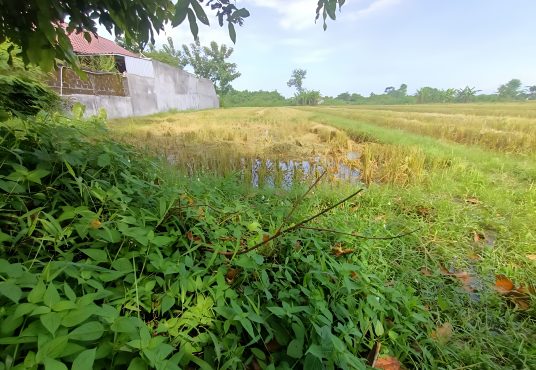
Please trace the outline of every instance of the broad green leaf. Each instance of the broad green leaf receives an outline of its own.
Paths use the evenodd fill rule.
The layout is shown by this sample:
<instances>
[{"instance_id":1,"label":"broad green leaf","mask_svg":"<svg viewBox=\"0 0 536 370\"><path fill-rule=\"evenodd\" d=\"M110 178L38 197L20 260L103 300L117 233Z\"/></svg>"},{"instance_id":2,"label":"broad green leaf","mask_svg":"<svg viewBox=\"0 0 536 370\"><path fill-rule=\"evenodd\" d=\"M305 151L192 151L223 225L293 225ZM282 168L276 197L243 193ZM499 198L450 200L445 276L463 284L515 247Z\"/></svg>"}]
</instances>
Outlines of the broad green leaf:
<instances>
[{"instance_id":1,"label":"broad green leaf","mask_svg":"<svg viewBox=\"0 0 536 370\"><path fill-rule=\"evenodd\" d=\"M69 338L73 340L86 341L91 341L95 340L99 338L103 335L104 331L104 327L101 323L96 321L92 321L84 324L76 328L68 334Z\"/></svg>"},{"instance_id":2,"label":"broad green leaf","mask_svg":"<svg viewBox=\"0 0 536 370\"><path fill-rule=\"evenodd\" d=\"M294 358L298 359L302 357L303 355L303 340L295 339L293 339L289 344L287 348L287 355Z\"/></svg>"},{"instance_id":3,"label":"broad green leaf","mask_svg":"<svg viewBox=\"0 0 536 370\"><path fill-rule=\"evenodd\" d=\"M47 370L68 370L67 366L61 362L57 360L50 358L45 358L44 363L44 369Z\"/></svg>"},{"instance_id":4,"label":"broad green leaf","mask_svg":"<svg viewBox=\"0 0 536 370\"><path fill-rule=\"evenodd\" d=\"M173 18L172 19L172 26L175 27L179 25L186 19L187 13L188 8L190 3L190 0L178 0L176 5L175 6L175 13Z\"/></svg>"},{"instance_id":5,"label":"broad green leaf","mask_svg":"<svg viewBox=\"0 0 536 370\"><path fill-rule=\"evenodd\" d=\"M233 43L236 44L236 32L235 27L233 23L229 22L228 25L228 29L229 35Z\"/></svg>"},{"instance_id":6,"label":"broad green leaf","mask_svg":"<svg viewBox=\"0 0 536 370\"><path fill-rule=\"evenodd\" d=\"M191 32L194 37L195 40L198 40L198 34L199 30L194 12L190 9L187 9L187 14Z\"/></svg>"},{"instance_id":7,"label":"broad green leaf","mask_svg":"<svg viewBox=\"0 0 536 370\"><path fill-rule=\"evenodd\" d=\"M62 320L62 325L66 327L72 327L80 324L85 321L94 314L94 309L90 306L82 306L66 313Z\"/></svg>"},{"instance_id":8,"label":"broad green leaf","mask_svg":"<svg viewBox=\"0 0 536 370\"><path fill-rule=\"evenodd\" d=\"M376 320L374 324L374 330L377 336L382 336L384 333L384 329L382 323L378 320Z\"/></svg>"},{"instance_id":9,"label":"broad green leaf","mask_svg":"<svg viewBox=\"0 0 536 370\"><path fill-rule=\"evenodd\" d=\"M97 262L107 262L108 260L108 256L105 250L101 249L94 248L92 249L81 249L80 251L87 255L88 256L92 259Z\"/></svg>"},{"instance_id":10,"label":"broad green leaf","mask_svg":"<svg viewBox=\"0 0 536 370\"><path fill-rule=\"evenodd\" d=\"M162 298L161 307L161 312L162 314L165 313L171 309L175 303L175 298L168 295L166 295Z\"/></svg>"},{"instance_id":11,"label":"broad green leaf","mask_svg":"<svg viewBox=\"0 0 536 370\"><path fill-rule=\"evenodd\" d=\"M257 348L250 348L251 351L255 357L261 360L266 360L266 354L261 350Z\"/></svg>"},{"instance_id":12,"label":"broad green leaf","mask_svg":"<svg viewBox=\"0 0 536 370\"><path fill-rule=\"evenodd\" d=\"M100 167L108 167L111 163L111 158L110 154L106 153L102 153L104 154L99 155L97 159L97 165Z\"/></svg>"},{"instance_id":13,"label":"broad green leaf","mask_svg":"<svg viewBox=\"0 0 536 370\"><path fill-rule=\"evenodd\" d=\"M43 344L38 350L36 357L36 361L41 363L44 359L49 358L53 359L61 357L68 342L68 336L61 336Z\"/></svg>"},{"instance_id":14,"label":"broad green leaf","mask_svg":"<svg viewBox=\"0 0 536 370\"><path fill-rule=\"evenodd\" d=\"M67 298L71 301L75 301L76 299L76 295L74 292L67 283L68 282L64 282L64 287L63 285L64 291L64 292Z\"/></svg>"},{"instance_id":15,"label":"broad green leaf","mask_svg":"<svg viewBox=\"0 0 536 370\"><path fill-rule=\"evenodd\" d=\"M33 303L38 303L42 301L46 290L46 286L42 280L39 280L36 285L28 295L27 298L28 302Z\"/></svg>"},{"instance_id":16,"label":"broad green leaf","mask_svg":"<svg viewBox=\"0 0 536 370\"><path fill-rule=\"evenodd\" d=\"M8 276L6 277L13 278L17 278L21 276L23 274L24 270L21 264L17 263L11 263L4 259L0 259L0 274L4 274Z\"/></svg>"},{"instance_id":17,"label":"broad green leaf","mask_svg":"<svg viewBox=\"0 0 536 370\"><path fill-rule=\"evenodd\" d=\"M197 17L197 19L207 26L210 25L209 22L208 18L201 4L197 1L191 1L191 4L194 10Z\"/></svg>"},{"instance_id":18,"label":"broad green leaf","mask_svg":"<svg viewBox=\"0 0 536 370\"><path fill-rule=\"evenodd\" d=\"M43 299L44 303L49 307L51 307L55 304L60 302L61 299L53 283L51 282L48 286L44 294Z\"/></svg>"},{"instance_id":19,"label":"broad green leaf","mask_svg":"<svg viewBox=\"0 0 536 370\"><path fill-rule=\"evenodd\" d=\"M48 313L40 316L40 320L44 327L54 336L61 323L62 317L62 315L58 313L52 312Z\"/></svg>"},{"instance_id":20,"label":"broad green leaf","mask_svg":"<svg viewBox=\"0 0 536 370\"><path fill-rule=\"evenodd\" d=\"M147 370L148 368L146 363L141 358L137 357L137 358L132 359L129 365L127 370Z\"/></svg>"},{"instance_id":21,"label":"broad green leaf","mask_svg":"<svg viewBox=\"0 0 536 370\"><path fill-rule=\"evenodd\" d=\"M73 310L78 308L78 306L75 302L68 300L63 300L51 306L52 310L57 312L62 311Z\"/></svg>"},{"instance_id":22,"label":"broad green leaf","mask_svg":"<svg viewBox=\"0 0 536 370\"><path fill-rule=\"evenodd\" d=\"M312 370L324 370L324 367L321 360L317 357L310 353L306 355L304 362L303 369Z\"/></svg>"},{"instance_id":23,"label":"broad green leaf","mask_svg":"<svg viewBox=\"0 0 536 370\"><path fill-rule=\"evenodd\" d=\"M82 352L77 356L73 362L71 369L72 370L92 370L94 361L95 360L96 350L94 347L93 349L89 349Z\"/></svg>"},{"instance_id":24,"label":"broad green leaf","mask_svg":"<svg viewBox=\"0 0 536 370\"><path fill-rule=\"evenodd\" d=\"M12 301L17 304L21 298L22 294L22 290L14 283L9 281L4 281L0 282L0 295L3 295L8 298Z\"/></svg>"}]
</instances>

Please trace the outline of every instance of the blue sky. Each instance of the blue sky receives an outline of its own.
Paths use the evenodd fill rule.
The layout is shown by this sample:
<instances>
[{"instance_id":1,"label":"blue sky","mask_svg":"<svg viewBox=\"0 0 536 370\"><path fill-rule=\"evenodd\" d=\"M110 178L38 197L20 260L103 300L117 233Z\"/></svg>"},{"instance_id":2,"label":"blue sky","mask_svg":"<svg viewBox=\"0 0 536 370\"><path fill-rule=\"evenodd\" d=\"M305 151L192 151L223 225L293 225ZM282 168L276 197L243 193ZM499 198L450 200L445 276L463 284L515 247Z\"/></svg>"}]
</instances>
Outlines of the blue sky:
<instances>
[{"instance_id":1,"label":"blue sky","mask_svg":"<svg viewBox=\"0 0 536 370\"><path fill-rule=\"evenodd\" d=\"M314 24L315 0L239 0L237 5L247 7L251 14L243 27L237 29L237 41L232 59L243 75L232 84L237 89L262 90L276 90L289 97L294 91L285 85L293 68L305 68L308 72L304 87L321 91L323 95L335 95L346 91L359 93L368 96L370 92L381 93L388 86L398 86L403 83L408 84L410 93L423 86L431 86L440 88L473 86L486 92L494 92L499 85L513 78L518 78L526 85L536 84L536 50L534 16L536 12L536 0L347 0L337 20L328 23L328 29L324 32L320 23ZM224 28L220 29L214 17L211 27L200 27L201 43L208 43L212 40L232 44ZM157 39L164 43L166 36L172 36L176 44L189 43L193 39L184 25L176 29L169 29Z\"/></svg>"}]
</instances>

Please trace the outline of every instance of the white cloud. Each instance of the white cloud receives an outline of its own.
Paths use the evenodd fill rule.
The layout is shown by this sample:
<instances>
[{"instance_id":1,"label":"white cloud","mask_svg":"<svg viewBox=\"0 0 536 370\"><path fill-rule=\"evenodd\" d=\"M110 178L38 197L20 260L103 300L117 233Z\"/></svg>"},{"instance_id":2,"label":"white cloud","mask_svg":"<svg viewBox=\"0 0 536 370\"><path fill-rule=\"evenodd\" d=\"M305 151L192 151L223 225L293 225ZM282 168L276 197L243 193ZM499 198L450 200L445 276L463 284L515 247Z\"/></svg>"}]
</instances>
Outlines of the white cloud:
<instances>
[{"instance_id":1,"label":"white cloud","mask_svg":"<svg viewBox=\"0 0 536 370\"><path fill-rule=\"evenodd\" d=\"M292 62L299 65L305 65L309 64L320 63L326 60L333 54L334 50L327 48L321 49L314 49L310 51L303 51L298 55L292 58Z\"/></svg>"},{"instance_id":2,"label":"white cloud","mask_svg":"<svg viewBox=\"0 0 536 370\"><path fill-rule=\"evenodd\" d=\"M276 11L279 15L279 24L283 29L301 30L315 26L314 18L315 20L315 1L307 0L241 0L246 8L249 2L258 7L268 8Z\"/></svg>"},{"instance_id":3,"label":"white cloud","mask_svg":"<svg viewBox=\"0 0 536 370\"><path fill-rule=\"evenodd\" d=\"M375 14L380 13L393 7L399 4L402 0L373 0L369 5L364 8L352 12L346 15L345 14L345 18L353 20L364 18Z\"/></svg>"}]
</instances>

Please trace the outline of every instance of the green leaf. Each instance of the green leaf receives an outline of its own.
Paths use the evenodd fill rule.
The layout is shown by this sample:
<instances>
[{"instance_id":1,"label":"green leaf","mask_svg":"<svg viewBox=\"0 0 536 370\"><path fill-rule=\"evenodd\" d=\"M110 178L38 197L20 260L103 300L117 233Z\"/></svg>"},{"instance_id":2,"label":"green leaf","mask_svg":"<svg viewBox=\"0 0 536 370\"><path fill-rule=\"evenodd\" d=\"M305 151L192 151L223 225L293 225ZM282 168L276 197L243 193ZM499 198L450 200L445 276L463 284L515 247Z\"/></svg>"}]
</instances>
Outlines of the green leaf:
<instances>
[{"instance_id":1,"label":"green leaf","mask_svg":"<svg viewBox=\"0 0 536 370\"><path fill-rule=\"evenodd\" d=\"M146 363L141 358L137 357L137 358L132 359L129 365L127 370L147 370L148 368Z\"/></svg>"},{"instance_id":2,"label":"green leaf","mask_svg":"<svg viewBox=\"0 0 536 370\"><path fill-rule=\"evenodd\" d=\"M73 310L78 308L78 306L75 302L68 300L63 300L51 306L52 310L57 312L64 311Z\"/></svg>"},{"instance_id":3,"label":"green leaf","mask_svg":"<svg viewBox=\"0 0 536 370\"><path fill-rule=\"evenodd\" d=\"M100 167L108 167L111 163L111 156L107 153L103 153L97 157L97 165Z\"/></svg>"},{"instance_id":4,"label":"green leaf","mask_svg":"<svg viewBox=\"0 0 536 370\"><path fill-rule=\"evenodd\" d=\"M336 19L336 15L337 1L335 0L328 0L326 4L325 3L325 8L327 12L327 13L332 20L334 20Z\"/></svg>"},{"instance_id":5,"label":"green leaf","mask_svg":"<svg viewBox=\"0 0 536 370\"><path fill-rule=\"evenodd\" d=\"M12 301L17 304L19 301L22 295L22 291L17 285L12 282L8 281L2 281L4 282L0 282L0 294L3 295L8 298Z\"/></svg>"},{"instance_id":6,"label":"green leaf","mask_svg":"<svg viewBox=\"0 0 536 370\"><path fill-rule=\"evenodd\" d=\"M27 180L34 183L41 184L41 179L47 176L50 172L50 171L43 169L37 169L28 173L26 177Z\"/></svg>"},{"instance_id":7,"label":"green leaf","mask_svg":"<svg viewBox=\"0 0 536 370\"><path fill-rule=\"evenodd\" d=\"M171 309L175 303L175 298L168 295L165 295L162 300L161 305L161 314L165 313Z\"/></svg>"},{"instance_id":8,"label":"green leaf","mask_svg":"<svg viewBox=\"0 0 536 370\"><path fill-rule=\"evenodd\" d=\"M50 283L45 292L43 298L44 303L49 307L51 307L55 304L60 302L61 299L53 283Z\"/></svg>"},{"instance_id":9,"label":"green leaf","mask_svg":"<svg viewBox=\"0 0 536 370\"><path fill-rule=\"evenodd\" d=\"M67 283L68 282L64 282L64 292L66 296L69 300L74 301L76 300L76 295L74 292Z\"/></svg>"},{"instance_id":10,"label":"green leaf","mask_svg":"<svg viewBox=\"0 0 536 370\"><path fill-rule=\"evenodd\" d=\"M374 330L377 336L382 336L384 333L384 329L382 323L378 320L376 320L374 324Z\"/></svg>"},{"instance_id":11,"label":"green leaf","mask_svg":"<svg viewBox=\"0 0 536 370\"><path fill-rule=\"evenodd\" d=\"M195 40L198 40L198 34L199 30L194 12L190 9L187 9L187 14L191 32L194 37Z\"/></svg>"},{"instance_id":12,"label":"green leaf","mask_svg":"<svg viewBox=\"0 0 536 370\"><path fill-rule=\"evenodd\" d=\"M250 348L251 351L255 357L261 360L266 360L266 354L261 350L257 348Z\"/></svg>"},{"instance_id":13,"label":"green leaf","mask_svg":"<svg viewBox=\"0 0 536 370\"><path fill-rule=\"evenodd\" d=\"M36 361L41 362L47 358L53 359L61 357L68 342L68 336L61 336L45 343L39 348L36 357Z\"/></svg>"},{"instance_id":14,"label":"green leaf","mask_svg":"<svg viewBox=\"0 0 536 370\"><path fill-rule=\"evenodd\" d=\"M306 355L304 363L303 368L309 370L324 370L324 367L321 360L317 357L310 353Z\"/></svg>"},{"instance_id":15,"label":"green leaf","mask_svg":"<svg viewBox=\"0 0 536 370\"><path fill-rule=\"evenodd\" d=\"M38 303L42 301L46 290L46 286L42 280L39 280L36 285L29 294L28 293L27 299L29 303Z\"/></svg>"},{"instance_id":16,"label":"green leaf","mask_svg":"<svg viewBox=\"0 0 536 370\"><path fill-rule=\"evenodd\" d=\"M68 370L67 366L61 362L57 360L49 358L46 358L44 361L44 366L45 370Z\"/></svg>"},{"instance_id":17,"label":"green leaf","mask_svg":"<svg viewBox=\"0 0 536 370\"><path fill-rule=\"evenodd\" d=\"M13 263L13 264L4 259L0 259L0 273L7 275L7 277L11 278L15 278L19 277L23 274L24 270L21 264L17 263Z\"/></svg>"},{"instance_id":18,"label":"green leaf","mask_svg":"<svg viewBox=\"0 0 536 370\"><path fill-rule=\"evenodd\" d=\"M62 317L62 315L58 313L52 312L40 316L40 320L44 327L54 336L61 323Z\"/></svg>"},{"instance_id":19,"label":"green leaf","mask_svg":"<svg viewBox=\"0 0 536 370\"><path fill-rule=\"evenodd\" d=\"M107 252L101 249L94 248L92 249L85 249L79 250L88 256L92 259L97 262L106 262L108 261L108 257Z\"/></svg>"},{"instance_id":20,"label":"green leaf","mask_svg":"<svg viewBox=\"0 0 536 370\"><path fill-rule=\"evenodd\" d=\"M87 350L86 350L82 352L77 356L73 362L71 369L72 370L92 370L94 361L95 360L96 350L95 348Z\"/></svg>"},{"instance_id":21,"label":"green leaf","mask_svg":"<svg viewBox=\"0 0 536 370\"><path fill-rule=\"evenodd\" d=\"M203 8L198 1L191 1L191 4L193 8L198 19L204 24L208 26L210 25L209 22L208 18Z\"/></svg>"},{"instance_id":22,"label":"green leaf","mask_svg":"<svg viewBox=\"0 0 536 370\"><path fill-rule=\"evenodd\" d=\"M69 333L69 338L73 340L88 341L92 341L98 339L102 336L104 332L104 328L102 324L96 321L92 321L84 324Z\"/></svg>"},{"instance_id":23,"label":"green leaf","mask_svg":"<svg viewBox=\"0 0 536 370\"><path fill-rule=\"evenodd\" d=\"M179 25L186 19L187 13L188 8L190 3L190 0L178 0L176 5L175 6L175 13L173 18L172 19L172 26L175 27Z\"/></svg>"},{"instance_id":24,"label":"green leaf","mask_svg":"<svg viewBox=\"0 0 536 370\"><path fill-rule=\"evenodd\" d=\"M298 359L302 357L303 355L303 344L304 346L303 340L297 339L293 339L289 344L287 348L287 355L294 358Z\"/></svg>"},{"instance_id":25,"label":"green leaf","mask_svg":"<svg viewBox=\"0 0 536 370\"><path fill-rule=\"evenodd\" d=\"M72 327L78 325L83 322L87 320L89 317L93 315L95 311L92 307L88 306L83 306L79 308L69 312L63 317L62 321L62 325L66 327Z\"/></svg>"},{"instance_id":26,"label":"green leaf","mask_svg":"<svg viewBox=\"0 0 536 370\"><path fill-rule=\"evenodd\" d=\"M233 23L229 22L228 25L228 27L229 35L233 43L236 44L236 31Z\"/></svg>"}]
</instances>

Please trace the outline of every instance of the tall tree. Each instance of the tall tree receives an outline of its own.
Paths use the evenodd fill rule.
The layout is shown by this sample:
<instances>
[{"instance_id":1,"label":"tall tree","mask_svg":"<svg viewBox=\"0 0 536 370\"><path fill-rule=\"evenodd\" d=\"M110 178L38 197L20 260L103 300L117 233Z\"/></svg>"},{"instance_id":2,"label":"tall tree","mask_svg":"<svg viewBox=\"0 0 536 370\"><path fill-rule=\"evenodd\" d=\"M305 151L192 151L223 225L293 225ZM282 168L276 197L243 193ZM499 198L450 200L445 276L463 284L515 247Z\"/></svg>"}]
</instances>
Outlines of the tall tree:
<instances>
[{"instance_id":1,"label":"tall tree","mask_svg":"<svg viewBox=\"0 0 536 370\"><path fill-rule=\"evenodd\" d=\"M498 90L499 98L503 100L514 100L519 98L522 94L521 90L522 82L518 79L513 79L505 84L499 86Z\"/></svg>"},{"instance_id":2,"label":"tall tree","mask_svg":"<svg viewBox=\"0 0 536 370\"><path fill-rule=\"evenodd\" d=\"M178 68L184 68L188 63L186 59L182 55L181 51L175 48L174 43L171 37L167 37L167 44L163 45L162 49L157 50L153 44L149 45L149 50L142 53L145 56L150 58L172 66Z\"/></svg>"},{"instance_id":3,"label":"tall tree","mask_svg":"<svg viewBox=\"0 0 536 370\"><path fill-rule=\"evenodd\" d=\"M74 31L86 33L87 37L97 32L97 25L102 24L109 32L119 36L124 35L126 43L136 40L142 47L154 41L154 34L164 30L165 25L178 26L187 19L193 36L196 40L199 32L198 21L209 26L209 19L205 11L208 6L214 14L221 27L226 21L231 41L236 42L236 25L241 26L250 13L244 8L237 8L234 1L222 0L155 0L148 1L140 0L121 1L117 0L92 0L82 1L50 0L26 0L22 1L2 0L0 16L0 43L8 39L21 47L21 55L25 63L34 63L49 71L53 66L56 58L64 60L76 68L77 62L67 34ZM335 19L337 6L341 7L346 0L318 0L315 17L323 17L325 30L327 18ZM285 2L282 7L291 5ZM63 25L67 18L69 23Z\"/></svg>"},{"instance_id":4,"label":"tall tree","mask_svg":"<svg viewBox=\"0 0 536 370\"><path fill-rule=\"evenodd\" d=\"M182 46L182 52L177 52L178 57L182 66L190 65L193 69L196 76L210 79L214 84L218 94L225 94L232 90L231 82L242 75L238 72L236 63L232 63L227 61L231 56L235 49L224 44L219 45L214 41L211 42L209 47L201 46L198 40L197 42Z\"/></svg>"},{"instance_id":5,"label":"tall tree","mask_svg":"<svg viewBox=\"0 0 536 370\"><path fill-rule=\"evenodd\" d=\"M465 88L456 90L456 99L461 102L466 103L473 101L476 94L481 90L477 90L475 87L471 87L467 86Z\"/></svg>"},{"instance_id":6,"label":"tall tree","mask_svg":"<svg viewBox=\"0 0 536 370\"><path fill-rule=\"evenodd\" d=\"M287 86L290 87L295 87L299 95L300 94L304 92L303 84L303 81L306 77L307 71L303 69L294 69L292 72L290 80L287 82Z\"/></svg>"}]
</instances>

